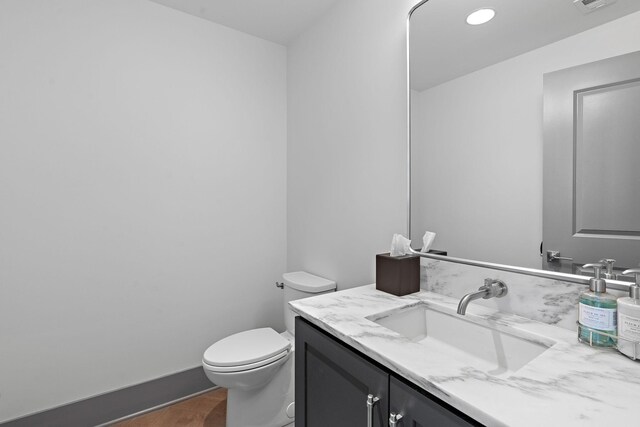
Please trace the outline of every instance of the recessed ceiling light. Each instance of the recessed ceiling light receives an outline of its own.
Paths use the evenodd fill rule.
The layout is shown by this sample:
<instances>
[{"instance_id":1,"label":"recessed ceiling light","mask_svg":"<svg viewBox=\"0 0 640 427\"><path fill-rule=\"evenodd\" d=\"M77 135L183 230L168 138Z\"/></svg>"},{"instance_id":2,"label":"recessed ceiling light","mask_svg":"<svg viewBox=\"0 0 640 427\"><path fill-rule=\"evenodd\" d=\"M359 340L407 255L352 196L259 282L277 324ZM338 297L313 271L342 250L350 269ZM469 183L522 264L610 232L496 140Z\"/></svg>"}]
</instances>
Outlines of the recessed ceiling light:
<instances>
[{"instance_id":1,"label":"recessed ceiling light","mask_svg":"<svg viewBox=\"0 0 640 427\"><path fill-rule=\"evenodd\" d=\"M471 25L478 25L483 24L491 20L495 16L495 12L493 9L485 8L484 9L480 9L468 15L466 22Z\"/></svg>"}]
</instances>

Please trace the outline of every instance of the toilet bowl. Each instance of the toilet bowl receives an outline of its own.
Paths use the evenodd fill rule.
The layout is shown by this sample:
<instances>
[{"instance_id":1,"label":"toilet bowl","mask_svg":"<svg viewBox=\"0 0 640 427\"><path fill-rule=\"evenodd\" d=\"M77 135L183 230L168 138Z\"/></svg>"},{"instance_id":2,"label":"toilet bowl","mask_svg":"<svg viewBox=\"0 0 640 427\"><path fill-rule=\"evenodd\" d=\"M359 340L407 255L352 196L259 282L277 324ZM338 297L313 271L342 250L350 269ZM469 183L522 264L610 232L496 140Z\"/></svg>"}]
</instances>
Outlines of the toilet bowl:
<instances>
[{"instance_id":1,"label":"toilet bowl","mask_svg":"<svg viewBox=\"0 0 640 427\"><path fill-rule=\"evenodd\" d=\"M295 314L288 307L289 301L335 291L336 286L335 282L303 272L284 273L284 312L287 331L279 333L271 328L259 328L237 333L220 340L209 347L204 353L202 363L205 374L215 384L228 389L227 400L227 427L278 427L289 426L294 420L294 333L293 327Z\"/></svg>"},{"instance_id":2,"label":"toilet bowl","mask_svg":"<svg viewBox=\"0 0 640 427\"><path fill-rule=\"evenodd\" d=\"M293 338L288 339L270 328L261 328L238 333L225 338L217 342L206 350L203 357L203 367L208 378L216 385L227 388L237 388L243 390L249 390L262 387L272 379L276 373L288 360L292 356Z\"/></svg>"}]
</instances>

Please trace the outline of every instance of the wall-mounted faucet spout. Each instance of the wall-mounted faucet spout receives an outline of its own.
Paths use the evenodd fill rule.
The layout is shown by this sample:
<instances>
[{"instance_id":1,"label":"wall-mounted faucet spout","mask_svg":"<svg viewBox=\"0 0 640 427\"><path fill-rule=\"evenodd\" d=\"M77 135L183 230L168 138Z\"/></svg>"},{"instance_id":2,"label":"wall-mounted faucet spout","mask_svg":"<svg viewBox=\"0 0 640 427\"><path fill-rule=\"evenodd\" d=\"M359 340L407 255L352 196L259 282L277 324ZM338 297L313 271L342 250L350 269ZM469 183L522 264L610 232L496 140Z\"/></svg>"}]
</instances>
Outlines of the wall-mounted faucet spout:
<instances>
[{"instance_id":1,"label":"wall-mounted faucet spout","mask_svg":"<svg viewBox=\"0 0 640 427\"><path fill-rule=\"evenodd\" d=\"M508 293L508 289L505 283L499 280L487 278L484 282L484 285L480 287L478 291L469 293L463 296L459 303L457 310L458 314L464 315L467 307L470 302L477 299L484 298L482 299L499 298L504 296Z\"/></svg>"},{"instance_id":2,"label":"wall-mounted faucet spout","mask_svg":"<svg viewBox=\"0 0 640 427\"><path fill-rule=\"evenodd\" d=\"M469 293L463 296L459 303L457 310L457 313L463 315L465 314L467 306L471 301L482 298L485 298L489 290L480 288L481 290L474 292Z\"/></svg>"}]
</instances>

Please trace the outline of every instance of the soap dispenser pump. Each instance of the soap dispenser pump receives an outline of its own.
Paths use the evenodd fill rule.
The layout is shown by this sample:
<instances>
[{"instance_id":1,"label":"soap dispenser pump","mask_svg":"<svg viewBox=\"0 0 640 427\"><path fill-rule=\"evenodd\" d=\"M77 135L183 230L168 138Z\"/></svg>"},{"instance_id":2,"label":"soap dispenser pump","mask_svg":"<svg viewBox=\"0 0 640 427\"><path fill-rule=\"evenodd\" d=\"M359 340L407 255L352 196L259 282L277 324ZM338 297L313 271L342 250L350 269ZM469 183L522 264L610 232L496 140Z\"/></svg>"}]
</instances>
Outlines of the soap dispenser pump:
<instances>
[{"instance_id":1,"label":"soap dispenser pump","mask_svg":"<svg viewBox=\"0 0 640 427\"><path fill-rule=\"evenodd\" d=\"M615 279L616 277L614 271L614 264L616 261L615 259L605 258L606 259L602 259L598 262L603 263L606 270L602 275L605 279Z\"/></svg>"},{"instance_id":2,"label":"soap dispenser pump","mask_svg":"<svg viewBox=\"0 0 640 427\"><path fill-rule=\"evenodd\" d=\"M582 267L584 269L593 268L595 277L590 279L589 290L581 293L579 297L579 324L584 327L579 328L579 340L597 347L616 347L616 339L607 335L599 334L593 331L600 331L615 336L617 329L617 300L616 296L606 292L606 281L601 278L603 264L587 264Z\"/></svg>"},{"instance_id":3,"label":"soap dispenser pump","mask_svg":"<svg viewBox=\"0 0 640 427\"><path fill-rule=\"evenodd\" d=\"M640 269L631 269L623 271L622 275L635 274L635 283L629 286L629 297L618 298L618 335L619 339L618 346L618 350L625 355L635 360L640 359L640 345L637 343L640 342Z\"/></svg>"}]
</instances>

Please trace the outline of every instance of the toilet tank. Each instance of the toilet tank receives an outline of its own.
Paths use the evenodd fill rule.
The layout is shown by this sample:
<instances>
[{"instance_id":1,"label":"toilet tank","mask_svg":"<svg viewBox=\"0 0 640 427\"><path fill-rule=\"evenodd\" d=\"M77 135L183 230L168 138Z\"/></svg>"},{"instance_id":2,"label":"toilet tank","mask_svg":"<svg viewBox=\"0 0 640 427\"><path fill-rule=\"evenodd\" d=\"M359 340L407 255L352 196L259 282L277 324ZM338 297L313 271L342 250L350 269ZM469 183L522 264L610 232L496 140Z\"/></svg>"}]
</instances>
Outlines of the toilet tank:
<instances>
[{"instance_id":1,"label":"toilet tank","mask_svg":"<svg viewBox=\"0 0 640 427\"><path fill-rule=\"evenodd\" d=\"M295 300L319 295L330 292L334 292L336 288L336 282L301 271L283 274L284 286L284 308L285 324L288 332L294 334L294 319L296 315L290 308L288 303Z\"/></svg>"}]
</instances>

